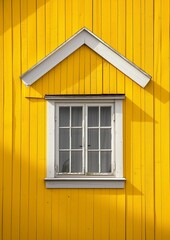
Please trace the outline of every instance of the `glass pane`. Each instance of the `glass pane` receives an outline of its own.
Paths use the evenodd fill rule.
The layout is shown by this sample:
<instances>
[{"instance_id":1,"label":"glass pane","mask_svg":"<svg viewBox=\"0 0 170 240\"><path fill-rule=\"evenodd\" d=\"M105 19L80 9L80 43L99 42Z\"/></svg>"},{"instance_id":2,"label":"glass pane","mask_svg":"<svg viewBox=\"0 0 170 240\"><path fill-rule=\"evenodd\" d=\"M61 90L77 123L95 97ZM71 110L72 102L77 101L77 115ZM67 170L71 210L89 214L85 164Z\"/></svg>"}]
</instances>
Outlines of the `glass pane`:
<instances>
[{"instance_id":1,"label":"glass pane","mask_svg":"<svg viewBox=\"0 0 170 240\"><path fill-rule=\"evenodd\" d=\"M70 108L68 107L59 107L59 126L62 127L69 126L70 120Z\"/></svg>"},{"instance_id":2,"label":"glass pane","mask_svg":"<svg viewBox=\"0 0 170 240\"><path fill-rule=\"evenodd\" d=\"M81 149L82 147L82 131L81 127L80 129L73 128L72 130L71 128L71 148L74 149Z\"/></svg>"},{"instance_id":3,"label":"glass pane","mask_svg":"<svg viewBox=\"0 0 170 240\"><path fill-rule=\"evenodd\" d=\"M72 124L70 125L75 126L82 126L82 107L72 107Z\"/></svg>"},{"instance_id":4,"label":"glass pane","mask_svg":"<svg viewBox=\"0 0 170 240\"><path fill-rule=\"evenodd\" d=\"M88 129L88 148L91 149L98 149L99 147L99 129Z\"/></svg>"},{"instance_id":5,"label":"glass pane","mask_svg":"<svg viewBox=\"0 0 170 240\"><path fill-rule=\"evenodd\" d=\"M74 173L78 172L82 172L82 151L72 151L71 156L71 172Z\"/></svg>"},{"instance_id":6,"label":"glass pane","mask_svg":"<svg viewBox=\"0 0 170 240\"><path fill-rule=\"evenodd\" d=\"M69 151L60 151L59 156L59 172L69 172Z\"/></svg>"},{"instance_id":7,"label":"glass pane","mask_svg":"<svg viewBox=\"0 0 170 240\"><path fill-rule=\"evenodd\" d=\"M99 171L99 152L88 152L88 172L98 173Z\"/></svg>"},{"instance_id":8,"label":"glass pane","mask_svg":"<svg viewBox=\"0 0 170 240\"><path fill-rule=\"evenodd\" d=\"M100 146L101 144L100 148L103 149L111 149L111 129L100 129Z\"/></svg>"},{"instance_id":9,"label":"glass pane","mask_svg":"<svg viewBox=\"0 0 170 240\"><path fill-rule=\"evenodd\" d=\"M63 128L59 129L59 149L69 149L69 129L67 128Z\"/></svg>"},{"instance_id":10,"label":"glass pane","mask_svg":"<svg viewBox=\"0 0 170 240\"><path fill-rule=\"evenodd\" d=\"M97 107L88 107L88 125L89 127L98 126L99 124L99 108Z\"/></svg>"},{"instance_id":11,"label":"glass pane","mask_svg":"<svg viewBox=\"0 0 170 240\"><path fill-rule=\"evenodd\" d=\"M104 173L110 173L111 171L111 152L107 151L109 152L101 152L101 172Z\"/></svg>"},{"instance_id":12,"label":"glass pane","mask_svg":"<svg viewBox=\"0 0 170 240\"><path fill-rule=\"evenodd\" d=\"M111 126L111 107L101 107L101 124L100 122L101 126Z\"/></svg>"}]
</instances>

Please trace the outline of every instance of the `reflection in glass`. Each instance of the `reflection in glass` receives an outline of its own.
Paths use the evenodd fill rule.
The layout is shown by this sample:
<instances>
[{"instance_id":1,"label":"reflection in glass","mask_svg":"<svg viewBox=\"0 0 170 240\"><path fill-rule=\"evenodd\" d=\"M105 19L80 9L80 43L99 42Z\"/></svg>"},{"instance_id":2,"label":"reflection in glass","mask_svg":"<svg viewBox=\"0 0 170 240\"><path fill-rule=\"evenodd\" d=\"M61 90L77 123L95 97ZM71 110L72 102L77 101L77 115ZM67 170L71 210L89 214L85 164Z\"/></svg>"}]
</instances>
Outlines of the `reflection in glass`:
<instances>
[{"instance_id":1,"label":"reflection in glass","mask_svg":"<svg viewBox=\"0 0 170 240\"><path fill-rule=\"evenodd\" d=\"M77 171L77 173L82 172L82 151L72 151L71 156L71 171L72 173L76 173Z\"/></svg>"},{"instance_id":2,"label":"reflection in glass","mask_svg":"<svg viewBox=\"0 0 170 240\"><path fill-rule=\"evenodd\" d=\"M88 172L90 173L95 172L93 173L98 173L99 171L99 152L90 151L89 153L88 151Z\"/></svg>"},{"instance_id":3,"label":"reflection in glass","mask_svg":"<svg viewBox=\"0 0 170 240\"><path fill-rule=\"evenodd\" d=\"M99 126L99 108L97 107L88 107L88 127L94 127Z\"/></svg>"},{"instance_id":4,"label":"reflection in glass","mask_svg":"<svg viewBox=\"0 0 170 240\"><path fill-rule=\"evenodd\" d=\"M82 129L78 128L75 128L71 129L71 148L74 149L81 149L82 147Z\"/></svg>"},{"instance_id":5,"label":"reflection in glass","mask_svg":"<svg viewBox=\"0 0 170 240\"><path fill-rule=\"evenodd\" d=\"M101 119L100 123L101 121L100 125L103 126L111 126L111 107L101 107Z\"/></svg>"},{"instance_id":6,"label":"reflection in glass","mask_svg":"<svg viewBox=\"0 0 170 240\"><path fill-rule=\"evenodd\" d=\"M72 118L71 116L72 122L71 120L71 125L75 127L75 126L79 127L77 126L82 126L82 107L73 107L71 108L72 110L72 116L71 114Z\"/></svg>"},{"instance_id":7,"label":"reflection in glass","mask_svg":"<svg viewBox=\"0 0 170 240\"><path fill-rule=\"evenodd\" d=\"M59 156L59 170L60 174L62 172L69 172L69 152L67 151L60 151Z\"/></svg>"},{"instance_id":8,"label":"reflection in glass","mask_svg":"<svg viewBox=\"0 0 170 240\"><path fill-rule=\"evenodd\" d=\"M88 129L88 148L91 149L98 149L99 147L99 129Z\"/></svg>"},{"instance_id":9,"label":"reflection in glass","mask_svg":"<svg viewBox=\"0 0 170 240\"><path fill-rule=\"evenodd\" d=\"M67 126L67 128L70 124L70 108L68 107L59 107L59 125L60 127L64 127Z\"/></svg>"},{"instance_id":10,"label":"reflection in glass","mask_svg":"<svg viewBox=\"0 0 170 240\"><path fill-rule=\"evenodd\" d=\"M107 152L101 152L101 172L103 173L107 173L111 172L111 152L109 151L105 151Z\"/></svg>"},{"instance_id":11,"label":"reflection in glass","mask_svg":"<svg viewBox=\"0 0 170 240\"><path fill-rule=\"evenodd\" d=\"M63 128L59 129L59 149L69 149L69 129L67 128Z\"/></svg>"},{"instance_id":12,"label":"reflection in glass","mask_svg":"<svg viewBox=\"0 0 170 240\"><path fill-rule=\"evenodd\" d=\"M111 149L111 129L101 129L100 132L100 145L101 149Z\"/></svg>"}]
</instances>

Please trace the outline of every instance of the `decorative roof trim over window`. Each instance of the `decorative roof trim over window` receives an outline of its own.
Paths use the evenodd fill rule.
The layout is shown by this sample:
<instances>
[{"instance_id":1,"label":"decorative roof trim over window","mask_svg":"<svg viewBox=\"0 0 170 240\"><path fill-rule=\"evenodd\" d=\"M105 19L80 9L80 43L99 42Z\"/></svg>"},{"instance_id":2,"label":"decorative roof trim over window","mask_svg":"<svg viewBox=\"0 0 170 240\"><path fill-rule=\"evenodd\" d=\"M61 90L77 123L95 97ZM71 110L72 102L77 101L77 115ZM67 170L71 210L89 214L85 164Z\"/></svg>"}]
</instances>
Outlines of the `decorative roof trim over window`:
<instances>
[{"instance_id":1,"label":"decorative roof trim over window","mask_svg":"<svg viewBox=\"0 0 170 240\"><path fill-rule=\"evenodd\" d=\"M78 49L85 44L91 49L115 67L142 87L144 88L152 77L142 70L133 63L119 53L87 29L83 28L61 45L30 69L26 72L20 77L26 86L30 86L41 77L66 58Z\"/></svg>"}]
</instances>

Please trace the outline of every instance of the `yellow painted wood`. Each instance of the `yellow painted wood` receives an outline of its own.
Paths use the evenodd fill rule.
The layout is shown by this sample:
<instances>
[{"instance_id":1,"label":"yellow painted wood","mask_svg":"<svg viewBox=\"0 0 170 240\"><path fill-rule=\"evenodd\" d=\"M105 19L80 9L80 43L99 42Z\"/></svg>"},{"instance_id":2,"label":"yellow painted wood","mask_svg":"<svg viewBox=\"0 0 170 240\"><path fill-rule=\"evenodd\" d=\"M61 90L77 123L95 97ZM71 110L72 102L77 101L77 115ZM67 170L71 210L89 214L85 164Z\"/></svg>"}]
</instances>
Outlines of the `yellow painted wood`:
<instances>
[{"instance_id":1,"label":"yellow painted wood","mask_svg":"<svg viewBox=\"0 0 170 240\"><path fill-rule=\"evenodd\" d=\"M12 81L12 30L11 21L12 15L11 0L3 3L4 21L4 47L3 51L4 55L4 89L3 87L4 93L4 129L3 134L4 152L3 156L4 161L3 168L3 188L5 191L3 189L3 205L0 207L3 208L2 222L3 226L2 233L2 238L7 240L11 239L12 232L11 231L12 227L11 223L12 211L11 204L12 206L12 170L13 172L12 165L12 137L13 139L12 130L12 86L13 88Z\"/></svg>"},{"instance_id":2,"label":"yellow painted wood","mask_svg":"<svg viewBox=\"0 0 170 240\"><path fill-rule=\"evenodd\" d=\"M117 237L117 211L114 210L117 209L117 196L116 192L118 192L114 189L110 189L109 196L110 200L109 207L110 205L109 209L110 207L109 214L110 215L109 218L110 219L109 226L109 233L110 239L116 239Z\"/></svg>"},{"instance_id":3,"label":"yellow painted wood","mask_svg":"<svg viewBox=\"0 0 170 240\"><path fill-rule=\"evenodd\" d=\"M85 46L83 46L80 48L79 59L80 64L80 68L79 72L80 70L79 85L79 92L80 94L84 94L85 92L85 61L86 63L85 54Z\"/></svg>"},{"instance_id":4,"label":"yellow painted wood","mask_svg":"<svg viewBox=\"0 0 170 240\"><path fill-rule=\"evenodd\" d=\"M93 32L98 36L101 38L102 36L102 16L101 18L102 14L101 16L102 12L102 1L100 0L94 0L93 3Z\"/></svg>"},{"instance_id":5,"label":"yellow painted wood","mask_svg":"<svg viewBox=\"0 0 170 240\"><path fill-rule=\"evenodd\" d=\"M52 221L51 230L52 228L52 239L58 239L59 231L59 220L60 222L59 213L59 207L60 209L59 202L59 193L57 191L53 191L55 192L52 192L52 208L53 210L51 215Z\"/></svg>"},{"instance_id":6,"label":"yellow painted wood","mask_svg":"<svg viewBox=\"0 0 170 240\"><path fill-rule=\"evenodd\" d=\"M79 206L78 211L78 239L80 239L85 240L86 238L86 233L87 229L86 228L86 222L87 222L86 218L87 214L86 207L86 189L81 189L80 191L79 189L78 196L78 202Z\"/></svg>"},{"instance_id":7,"label":"yellow painted wood","mask_svg":"<svg viewBox=\"0 0 170 240\"><path fill-rule=\"evenodd\" d=\"M110 65L107 61L103 59L103 93L105 94L109 94L110 92L110 70L109 72L110 68Z\"/></svg>"},{"instance_id":8,"label":"yellow painted wood","mask_svg":"<svg viewBox=\"0 0 170 240\"><path fill-rule=\"evenodd\" d=\"M91 66L90 70L91 78L91 94L96 94L97 92L97 70L96 72L97 64L97 57L96 55L92 50L90 56L91 54L90 58L91 57L90 61L91 59Z\"/></svg>"},{"instance_id":9,"label":"yellow painted wood","mask_svg":"<svg viewBox=\"0 0 170 240\"><path fill-rule=\"evenodd\" d=\"M65 1L60 2L58 1L57 15L58 19L57 29L58 31L57 40L58 38L58 45L61 45L66 39L66 32L65 25L66 23L65 18L66 20L65 11L65 3L66 5ZM50 13L51 15L51 12Z\"/></svg>"},{"instance_id":10,"label":"yellow painted wood","mask_svg":"<svg viewBox=\"0 0 170 240\"><path fill-rule=\"evenodd\" d=\"M43 100L39 100L38 103L38 107L37 112L38 116L37 123L37 218L36 223L37 227L37 231L36 236L37 234L37 239L40 240L44 238L44 217L45 217L44 213L45 191L44 187L44 183L42 180L44 176L44 173L46 169L45 158L46 160L46 147L45 143L46 135L44 127L44 125L46 121L46 111L45 104Z\"/></svg>"},{"instance_id":11,"label":"yellow painted wood","mask_svg":"<svg viewBox=\"0 0 170 240\"><path fill-rule=\"evenodd\" d=\"M147 201L146 210L146 237L148 237L152 240L155 236L154 227L154 215L155 217L154 208L154 157L152 149L153 149L153 130L154 132L153 125L153 83L151 82L149 86L147 88L147 92L145 92L145 115L145 122L146 120L145 129L145 158L146 168L145 174L146 182L146 186L145 190L146 194L146 203ZM153 7L154 7L152 2L145 2L145 22L147 18L147 23L145 27L145 67L147 63L147 65L146 69L152 76L153 72ZM146 47L146 43L147 41L147 45ZM150 161L147 160L150 159Z\"/></svg>"},{"instance_id":12,"label":"yellow painted wood","mask_svg":"<svg viewBox=\"0 0 170 240\"><path fill-rule=\"evenodd\" d=\"M66 7L65 11L66 17L66 21L65 25L67 30L66 33L66 39L70 38L71 37L73 33L72 32L72 2L70 0L66 0L65 3L65 7Z\"/></svg>"},{"instance_id":13,"label":"yellow painted wood","mask_svg":"<svg viewBox=\"0 0 170 240\"><path fill-rule=\"evenodd\" d=\"M85 94L90 94L91 92L91 88L90 90L91 84L91 70L90 72L91 68L91 63L90 54L91 54L89 49L87 48L86 47L85 56L85 61L86 59L85 64Z\"/></svg>"},{"instance_id":14,"label":"yellow painted wood","mask_svg":"<svg viewBox=\"0 0 170 240\"><path fill-rule=\"evenodd\" d=\"M111 11L110 18L110 45L115 49L117 49L117 45L118 33L117 34L118 28L118 19L117 15L118 15L117 9L118 5L118 1L110 1L110 8L115 10L113 15ZM110 92L115 93L117 93L117 69L113 67L110 67ZM128 8L128 4L127 3L126 9Z\"/></svg>"},{"instance_id":15,"label":"yellow painted wood","mask_svg":"<svg viewBox=\"0 0 170 240\"><path fill-rule=\"evenodd\" d=\"M0 80L1 78L0 83L0 240L4 239L3 238L3 220L2 222L3 216L3 168L4 156L3 158L4 152L4 143L3 139L4 125L4 107L3 98L4 94L3 89L4 81L3 76L4 66L3 59L4 61L3 51L0 51ZM3 4L1 0L0 2L0 33L1 31L0 38L0 47L2 50L4 46L2 45L4 44L3 37Z\"/></svg>"},{"instance_id":16,"label":"yellow painted wood","mask_svg":"<svg viewBox=\"0 0 170 240\"><path fill-rule=\"evenodd\" d=\"M34 120L37 119L37 100L30 100L30 123L31 121L30 128L30 140L33 139L34 139L35 143L33 144L30 143L30 148L29 171L29 196L28 200L29 200L28 210L29 210L28 217L29 219L28 224L29 228L28 231L29 236L27 236L31 239L36 239L36 233L37 229L36 220L37 204L36 200L37 188L37 154L38 149L37 140L37 130L38 126L37 125L37 121Z\"/></svg>"},{"instance_id":17,"label":"yellow painted wood","mask_svg":"<svg viewBox=\"0 0 170 240\"><path fill-rule=\"evenodd\" d=\"M21 116L21 84L18 84L20 72L20 64L21 60L20 55L20 49L21 45L20 38L20 1L15 1L15 5L12 9L13 15L12 13L13 31L13 59L12 57L13 65L12 69L13 71L13 82L12 80L13 88L13 117L12 115L13 122L13 126L16 126L12 128L13 140L12 146L13 158L12 181L12 200L13 198L12 205L12 229L11 231L12 239L19 239L20 233L20 186L21 162L21 158L20 154L21 150L21 120L20 122Z\"/></svg>"},{"instance_id":18,"label":"yellow painted wood","mask_svg":"<svg viewBox=\"0 0 170 240\"><path fill-rule=\"evenodd\" d=\"M123 189L118 189L116 195L117 193L117 209L116 207L117 215L117 230L116 228L117 239L124 240L125 238L125 213L124 215L125 209L125 190Z\"/></svg>"},{"instance_id":19,"label":"yellow painted wood","mask_svg":"<svg viewBox=\"0 0 170 240\"><path fill-rule=\"evenodd\" d=\"M160 64L161 58L160 60L161 48L161 20L160 22L161 16L161 1L157 1L155 4L155 14L154 19L155 23L154 30L154 43L155 41L154 50L155 55L154 68L154 76L155 80L154 84L155 100L155 136L157 136L158 137L154 139L155 145L155 207L157 215L156 214L155 229L155 236L156 240L161 240L162 238L162 206L161 208L162 202L162 187L161 189L162 182L161 167L162 169L161 158L161 106L161 86L160 88L161 80L161 68Z\"/></svg>"},{"instance_id":20,"label":"yellow painted wood","mask_svg":"<svg viewBox=\"0 0 170 240\"><path fill-rule=\"evenodd\" d=\"M22 83L22 93L21 97L22 99L22 103L21 130L21 134L22 132L21 139L21 180L22 178L20 189L21 189L20 208L20 238L24 240L28 240L28 187L29 165L29 123L29 103L28 99L25 98L25 96L29 95L29 88L26 88ZM21 2L21 10L22 8L21 15L21 42L22 46L26 46L27 46L28 40L28 34L27 29L28 25L27 10L27 0ZM22 48L21 57L22 55L22 72L26 71L28 68L27 64L27 60L28 54L27 56L28 49L25 47L26 48Z\"/></svg>"},{"instance_id":21,"label":"yellow painted wood","mask_svg":"<svg viewBox=\"0 0 170 240\"><path fill-rule=\"evenodd\" d=\"M80 60L79 55L79 50L75 52L73 58L73 94L79 94L79 76L80 78L79 71L80 62L79 58Z\"/></svg>"},{"instance_id":22,"label":"yellow painted wood","mask_svg":"<svg viewBox=\"0 0 170 240\"><path fill-rule=\"evenodd\" d=\"M97 80L96 78L97 92L98 94L102 94L103 92L103 76L102 72L103 74L102 68L103 70L102 62L102 58L98 56L97 57L97 61L96 65L97 63L96 70L97 72L96 73L97 77L96 75Z\"/></svg>"},{"instance_id":23,"label":"yellow painted wood","mask_svg":"<svg viewBox=\"0 0 170 240\"><path fill-rule=\"evenodd\" d=\"M161 56L161 68L166 70L162 71L161 78L161 113L162 117L161 120L166 119L166 121L161 121L161 140L165 143L161 145L162 161L162 169L161 173L162 177L162 201L163 205L162 210L162 238L164 239L168 238L169 233L164 230L169 226L170 222L170 221L166 213L168 211L169 213L170 208L168 202L169 200L170 202L170 194L169 173L170 175L169 168L169 160L170 156L169 147L170 142L169 137L169 113L170 113L169 109L170 105L169 106L169 101L167 101L167 94L163 94L164 90L165 89L169 89L170 86L169 81L165 80L170 78L169 69L168 71L169 65L169 56L170 58L169 51L169 26L168 28L169 22L169 16L170 12L169 8L170 6L169 2L162 2L162 28L161 39L163 43L162 47Z\"/></svg>"},{"instance_id":24,"label":"yellow painted wood","mask_svg":"<svg viewBox=\"0 0 170 240\"><path fill-rule=\"evenodd\" d=\"M119 0L121 1L117 1L117 32L118 36L117 45L117 50L123 55L125 55L125 1L123 0ZM117 91L121 93L124 93L124 76L119 70L117 73Z\"/></svg>"},{"instance_id":25,"label":"yellow painted wood","mask_svg":"<svg viewBox=\"0 0 170 240\"><path fill-rule=\"evenodd\" d=\"M170 224L169 215L170 188L169 181L170 174L169 169L169 123L169 77L169 26L170 22L169 1L121 0L86 0L81 1L75 0L60 1L56 0L10 0L0 2L0 148L0 240L7 240L58 239L62 240L71 239L84 240L88 239L125 240L148 240L170 240L169 226ZM45 188L44 179L46 175L46 102L43 98L45 94L101 94L104 93L117 94L125 93L126 97L124 104L124 175L127 179L125 189L120 190L90 189L72 189L50 190ZM143 89L104 60L86 46L82 47L41 78L30 87L25 87L18 77L23 73L78 31L81 27L86 27L118 51L147 72L152 75L152 81Z\"/></svg>"},{"instance_id":26,"label":"yellow painted wood","mask_svg":"<svg viewBox=\"0 0 170 240\"><path fill-rule=\"evenodd\" d=\"M141 88L136 84L134 84L133 87L132 92L133 102L132 111L133 115L132 120L132 168L133 175L132 178L134 190L133 188L134 195L133 198L133 235L134 239L138 238L139 240L142 238L141 229L141 209L142 211L141 205L142 207L141 200L141 189L142 191L141 173L142 173L141 168L142 164L141 159L141 139L142 141L141 134L141 125L140 121L141 117ZM134 40L133 49L133 60L139 67L141 63L141 35L140 28L141 24L140 5L140 1L135 1L137 2L133 2L133 17L137 20L133 22L133 42ZM135 189L137 189L139 193L140 194L135 194ZM136 134L137 131L140 134Z\"/></svg>"}]
</instances>

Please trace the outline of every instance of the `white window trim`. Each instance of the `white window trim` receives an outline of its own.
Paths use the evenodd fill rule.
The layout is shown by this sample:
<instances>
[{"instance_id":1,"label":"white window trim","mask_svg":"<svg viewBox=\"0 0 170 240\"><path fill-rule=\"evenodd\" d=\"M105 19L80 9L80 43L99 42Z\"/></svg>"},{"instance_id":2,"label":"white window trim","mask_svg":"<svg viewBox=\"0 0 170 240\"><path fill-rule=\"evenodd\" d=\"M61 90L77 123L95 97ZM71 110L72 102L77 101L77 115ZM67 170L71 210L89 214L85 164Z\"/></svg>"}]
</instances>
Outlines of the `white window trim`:
<instances>
[{"instance_id":1,"label":"white window trim","mask_svg":"<svg viewBox=\"0 0 170 240\"><path fill-rule=\"evenodd\" d=\"M87 95L83 96L79 95L75 96L44 96L47 101L47 176L45 179L47 188L124 188L125 183L125 179L123 176L123 118L122 114L123 110L123 99L126 97L123 95ZM55 145L54 147L55 139L55 103L63 103L65 102L74 103L78 102L87 103L109 103L114 102L115 108L115 147L116 151L114 151L115 156L116 172L116 177L108 176L98 176L100 177L92 176L87 177L85 176L76 176L76 174L72 176L59 176L55 177Z\"/></svg>"}]
</instances>

